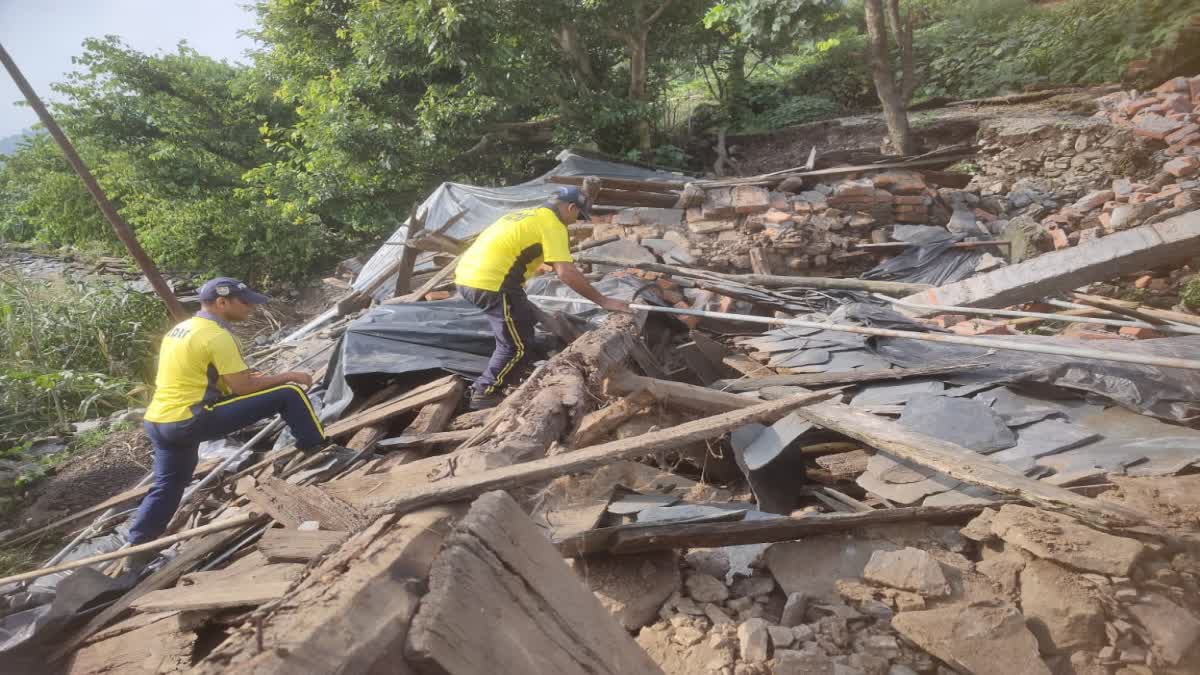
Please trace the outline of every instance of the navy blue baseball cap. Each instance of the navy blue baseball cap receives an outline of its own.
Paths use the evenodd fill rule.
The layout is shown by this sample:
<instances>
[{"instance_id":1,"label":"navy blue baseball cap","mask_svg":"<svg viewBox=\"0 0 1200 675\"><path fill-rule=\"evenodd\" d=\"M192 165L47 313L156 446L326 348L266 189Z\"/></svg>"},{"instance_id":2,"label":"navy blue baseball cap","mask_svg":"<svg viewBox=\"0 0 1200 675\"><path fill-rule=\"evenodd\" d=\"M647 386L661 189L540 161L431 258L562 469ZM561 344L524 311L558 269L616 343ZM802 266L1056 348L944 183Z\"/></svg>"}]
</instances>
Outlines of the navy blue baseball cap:
<instances>
[{"instance_id":1,"label":"navy blue baseball cap","mask_svg":"<svg viewBox=\"0 0 1200 675\"><path fill-rule=\"evenodd\" d=\"M586 196L582 190L577 187L561 187L556 190L553 197L558 201L576 204L585 220L590 220L591 214L590 210L591 206Z\"/></svg>"},{"instance_id":2,"label":"navy blue baseball cap","mask_svg":"<svg viewBox=\"0 0 1200 675\"><path fill-rule=\"evenodd\" d=\"M222 297L229 298L237 298L249 304L266 304L271 298L250 288L244 283L236 279L227 277L219 277L210 280L201 287L198 294L199 299L204 302L212 302Z\"/></svg>"}]
</instances>

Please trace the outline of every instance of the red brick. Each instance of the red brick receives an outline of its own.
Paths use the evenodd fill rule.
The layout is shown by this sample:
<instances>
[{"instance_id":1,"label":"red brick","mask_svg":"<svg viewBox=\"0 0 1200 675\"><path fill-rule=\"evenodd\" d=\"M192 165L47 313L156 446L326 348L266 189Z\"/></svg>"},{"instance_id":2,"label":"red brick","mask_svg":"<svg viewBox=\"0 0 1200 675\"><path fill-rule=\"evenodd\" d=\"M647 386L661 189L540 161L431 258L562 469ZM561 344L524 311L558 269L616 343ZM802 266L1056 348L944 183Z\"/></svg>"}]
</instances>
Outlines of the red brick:
<instances>
[{"instance_id":1,"label":"red brick","mask_svg":"<svg viewBox=\"0 0 1200 675\"><path fill-rule=\"evenodd\" d=\"M789 210L788 198L785 194L778 192L769 192L770 200L769 198L771 208L781 210Z\"/></svg>"},{"instance_id":2,"label":"red brick","mask_svg":"<svg viewBox=\"0 0 1200 675\"><path fill-rule=\"evenodd\" d=\"M770 208L770 198L768 190L762 187L742 185L734 187L732 197L733 205L736 212L742 214L749 214L765 212Z\"/></svg>"},{"instance_id":3,"label":"red brick","mask_svg":"<svg viewBox=\"0 0 1200 675\"><path fill-rule=\"evenodd\" d=\"M1200 132L1200 125L1190 123L1165 137L1165 141L1169 144L1173 145L1185 142L1188 137Z\"/></svg>"},{"instance_id":4,"label":"red brick","mask_svg":"<svg viewBox=\"0 0 1200 675\"><path fill-rule=\"evenodd\" d=\"M928 198L922 195L897 195L893 197L893 202L897 205L925 205L929 202Z\"/></svg>"},{"instance_id":5,"label":"red brick","mask_svg":"<svg viewBox=\"0 0 1200 675\"><path fill-rule=\"evenodd\" d=\"M785 211L772 208L765 213L764 217L767 222L778 224L789 221L792 217L793 214Z\"/></svg>"},{"instance_id":6,"label":"red brick","mask_svg":"<svg viewBox=\"0 0 1200 675\"><path fill-rule=\"evenodd\" d=\"M1192 107L1190 97L1190 93L1186 94L1170 94L1162 97L1163 104L1166 106L1168 112L1183 113L1188 113L1192 112Z\"/></svg>"},{"instance_id":7,"label":"red brick","mask_svg":"<svg viewBox=\"0 0 1200 675\"><path fill-rule=\"evenodd\" d=\"M1190 84L1188 79L1184 77L1175 77L1161 84L1152 91L1157 94L1190 93Z\"/></svg>"},{"instance_id":8,"label":"red brick","mask_svg":"<svg viewBox=\"0 0 1200 675\"><path fill-rule=\"evenodd\" d=\"M450 291L431 291L424 296L425 300L430 301L445 300L452 296Z\"/></svg>"},{"instance_id":9,"label":"red brick","mask_svg":"<svg viewBox=\"0 0 1200 675\"><path fill-rule=\"evenodd\" d=\"M1009 326L1005 322L983 319L973 319L950 326L949 330L957 334L967 336L990 335L1011 335L1017 333Z\"/></svg>"},{"instance_id":10,"label":"red brick","mask_svg":"<svg viewBox=\"0 0 1200 675\"><path fill-rule=\"evenodd\" d=\"M1200 191L1194 190L1184 191L1174 197L1174 207L1182 209L1191 209L1200 208Z\"/></svg>"},{"instance_id":11,"label":"red brick","mask_svg":"<svg viewBox=\"0 0 1200 675\"><path fill-rule=\"evenodd\" d=\"M873 183L876 188L884 189L894 194L917 194L923 192L927 186L922 175L913 171L894 170L881 173L873 177Z\"/></svg>"},{"instance_id":12,"label":"red brick","mask_svg":"<svg viewBox=\"0 0 1200 675\"><path fill-rule=\"evenodd\" d=\"M1139 115L1134 119L1135 133L1141 136L1163 141L1166 136L1183 127L1185 123L1168 119L1160 115L1149 113L1144 113Z\"/></svg>"},{"instance_id":13,"label":"red brick","mask_svg":"<svg viewBox=\"0 0 1200 675\"><path fill-rule=\"evenodd\" d=\"M1163 166L1163 170L1176 177L1184 177L1192 175L1200 166L1200 159L1190 156L1183 156L1168 162Z\"/></svg>"},{"instance_id":14,"label":"red brick","mask_svg":"<svg viewBox=\"0 0 1200 675\"><path fill-rule=\"evenodd\" d=\"M1145 275L1138 278L1135 282L1135 288L1142 289L1148 288L1153 278L1151 275Z\"/></svg>"},{"instance_id":15,"label":"red brick","mask_svg":"<svg viewBox=\"0 0 1200 675\"><path fill-rule=\"evenodd\" d=\"M1121 336L1130 337L1138 340L1159 338L1165 336L1163 334L1150 328L1126 326L1120 328L1119 333Z\"/></svg>"},{"instance_id":16,"label":"red brick","mask_svg":"<svg viewBox=\"0 0 1200 675\"><path fill-rule=\"evenodd\" d=\"M967 320L966 315L950 314L945 314L932 317L927 323L944 329Z\"/></svg>"},{"instance_id":17,"label":"red brick","mask_svg":"<svg viewBox=\"0 0 1200 675\"><path fill-rule=\"evenodd\" d=\"M1147 98L1130 100L1124 103L1119 106L1119 111L1131 117L1148 107L1158 104L1158 99L1151 97Z\"/></svg>"},{"instance_id":18,"label":"red brick","mask_svg":"<svg viewBox=\"0 0 1200 675\"><path fill-rule=\"evenodd\" d=\"M1053 225L1046 228L1048 233L1051 237L1056 250L1066 248L1070 246L1068 234L1063 228Z\"/></svg>"}]
</instances>

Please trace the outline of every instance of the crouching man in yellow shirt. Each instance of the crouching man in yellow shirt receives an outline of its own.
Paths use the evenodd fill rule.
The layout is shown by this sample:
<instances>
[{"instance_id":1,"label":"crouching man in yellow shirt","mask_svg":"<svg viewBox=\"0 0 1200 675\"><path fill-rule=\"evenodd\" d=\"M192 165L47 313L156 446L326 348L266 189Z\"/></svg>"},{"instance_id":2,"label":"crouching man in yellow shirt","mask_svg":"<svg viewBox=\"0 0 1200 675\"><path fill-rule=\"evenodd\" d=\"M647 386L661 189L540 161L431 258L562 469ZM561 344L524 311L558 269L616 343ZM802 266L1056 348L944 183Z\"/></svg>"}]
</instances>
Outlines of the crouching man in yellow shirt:
<instances>
[{"instance_id":1,"label":"crouching man in yellow shirt","mask_svg":"<svg viewBox=\"0 0 1200 675\"><path fill-rule=\"evenodd\" d=\"M543 206L507 214L482 232L463 255L456 269L455 281L461 296L482 310L488 318L495 336L496 346L486 369L473 385L470 406L474 410L495 407L502 399L502 391L532 361L536 312L526 295L524 287L527 280L535 275L543 263L551 265L558 276L569 288L608 311L630 312L628 303L604 296L591 285L574 264L569 249L568 225L575 223L580 216L590 218L589 204L583 192L574 187L562 187Z\"/></svg>"},{"instance_id":2,"label":"crouching man in yellow shirt","mask_svg":"<svg viewBox=\"0 0 1200 675\"><path fill-rule=\"evenodd\" d=\"M128 535L131 546L156 538L163 533L175 512L197 464L199 443L217 439L280 412L296 439L298 449L314 449L326 443L322 426L303 388L311 385L311 376L303 372L289 372L269 377L250 370L243 360L237 343L228 329L229 323L247 320L255 305L267 303L268 298L235 279L221 277L206 282L199 291L203 311L173 327L162 340L156 379L156 391L146 413L144 427L153 447L153 485L140 505Z\"/></svg>"}]
</instances>

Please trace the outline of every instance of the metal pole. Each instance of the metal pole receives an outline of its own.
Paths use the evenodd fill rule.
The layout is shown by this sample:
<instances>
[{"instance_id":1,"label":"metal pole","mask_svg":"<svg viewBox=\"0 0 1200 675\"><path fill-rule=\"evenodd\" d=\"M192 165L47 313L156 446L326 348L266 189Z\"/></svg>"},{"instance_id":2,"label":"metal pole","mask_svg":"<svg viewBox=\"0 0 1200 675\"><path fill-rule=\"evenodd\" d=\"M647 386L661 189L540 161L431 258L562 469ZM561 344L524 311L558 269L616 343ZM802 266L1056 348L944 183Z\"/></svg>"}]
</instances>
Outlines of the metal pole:
<instances>
[{"instance_id":1,"label":"metal pole","mask_svg":"<svg viewBox=\"0 0 1200 675\"><path fill-rule=\"evenodd\" d=\"M182 321L189 316L170 288L162 278L155 265L142 248L134 234L115 209L71 143L5 49L0 44L0 60L42 123L58 145L76 173L83 182L113 229L176 321Z\"/></svg>"},{"instance_id":2,"label":"metal pole","mask_svg":"<svg viewBox=\"0 0 1200 675\"><path fill-rule=\"evenodd\" d=\"M876 293L874 297L902 307L924 310L938 310L950 313L977 314L981 315L1032 318L1074 323L1085 323L1112 326L1148 328L1163 332L1200 335L1200 327L1169 324L1155 325L1139 321L1110 319L1076 316L1066 316L1058 314L942 305L931 305L907 302Z\"/></svg>"},{"instance_id":3,"label":"metal pole","mask_svg":"<svg viewBox=\"0 0 1200 675\"><path fill-rule=\"evenodd\" d=\"M924 341L966 345L991 349L1030 352L1099 360L1195 370L1200 370L1200 360L1140 355L1111 351L1066 347L1055 345L1026 343L1005 340L951 335L936 335L927 333L825 323L795 319L780 319L740 314L662 307L631 303L630 308L637 310L738 321L776 326L793 326L885 337L907 338ZM592 303L584 299L563 298L552 296L528 296L532 300L571 303Z\"/></svg>"}]
</instances>

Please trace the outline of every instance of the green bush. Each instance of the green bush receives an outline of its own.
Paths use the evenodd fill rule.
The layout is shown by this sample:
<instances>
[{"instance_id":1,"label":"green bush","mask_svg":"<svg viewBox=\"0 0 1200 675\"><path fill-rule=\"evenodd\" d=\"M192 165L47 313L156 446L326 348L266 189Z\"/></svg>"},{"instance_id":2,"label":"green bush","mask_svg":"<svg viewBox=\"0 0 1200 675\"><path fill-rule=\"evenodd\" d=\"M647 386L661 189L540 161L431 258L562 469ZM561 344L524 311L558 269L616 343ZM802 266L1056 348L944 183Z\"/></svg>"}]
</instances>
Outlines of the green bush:
<instances>
[{"instance_id":1,"label":"green bush","mask_svg":"<svg viewBox=\"0 0 1200 675\"><path fill-rule=\"evenodd\" d=\"M15 275L0 275L0 448L13 443L26 433L42 433L53 428L146 402L152 378L156 343L168 323L166 312L156 298L110 284L67 281L59 285L22 279Z\"/></svg>"}]
</instances>

